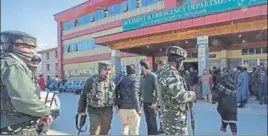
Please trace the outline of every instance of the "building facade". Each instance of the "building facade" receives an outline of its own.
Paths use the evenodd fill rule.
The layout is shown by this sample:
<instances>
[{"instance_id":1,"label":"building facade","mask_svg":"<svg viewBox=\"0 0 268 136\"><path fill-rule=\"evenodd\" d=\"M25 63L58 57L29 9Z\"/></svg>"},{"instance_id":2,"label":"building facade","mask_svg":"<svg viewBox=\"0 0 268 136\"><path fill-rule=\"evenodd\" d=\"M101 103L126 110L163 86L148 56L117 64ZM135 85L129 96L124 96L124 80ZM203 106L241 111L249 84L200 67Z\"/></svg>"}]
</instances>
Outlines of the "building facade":
<instances>
[{"instance_id":1,"label":"building facade","mask_svg":"<svg viewBox=\"0 0 268 136\"><path fill-rule=\"evenodd\" d=\"M45 81L47 78L47 76L51 76L49 77L53 78L57 75L58 75L57 69L58 71L58 59L57 46L56 48L52 48L39 51L38 53L41 54L42 61L41 64L41 68L39 73L44 75Z\"/></svg>"},{"instance_id":2,"label":"building facade","mask_svg":"<svg viewBox=\"0 0 268 136\"><path fill-rule=\"evenodd\" d=\"M59 13L54 16L58 24L58 71L60 76L70 77L86 75L96 72L96 64L100 61L109 61L113 63L116 71L123 70L122 66L132 63L137 64L141 58L146 58L154 67L154 62L159 59L166 60L164 49L171 45L176 45L185 48L188 52L188 57L185 62L190 66L197 65L198 61L197 57L198 48L196 47L197 43L197 37L202 36L209 36L209 66L223 67L227 66L231 68L241 64L246 64L250 69L261 62L267 63L267 0L205 0L111 0L88 0L88 1Z\"/></svg>"}]
</instances>

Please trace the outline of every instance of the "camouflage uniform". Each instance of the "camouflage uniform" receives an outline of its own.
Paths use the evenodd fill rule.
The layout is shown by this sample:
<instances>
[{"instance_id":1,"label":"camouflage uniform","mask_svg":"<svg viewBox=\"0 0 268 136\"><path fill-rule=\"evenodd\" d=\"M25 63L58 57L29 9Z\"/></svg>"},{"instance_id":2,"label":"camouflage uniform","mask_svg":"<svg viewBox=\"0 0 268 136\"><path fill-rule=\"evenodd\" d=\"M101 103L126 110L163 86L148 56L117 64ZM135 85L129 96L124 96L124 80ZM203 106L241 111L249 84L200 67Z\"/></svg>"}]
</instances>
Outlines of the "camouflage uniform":
<instances>
[{"instance_id":1,"label":"camouflage uniform","mask_svg":"<svg viewBox=\"0 0 268 136\"><path fill-rule=\"evenodd\" d=\"M160 119L161 119L163 127L165 134L170 135L186 135L188 134L187 125L187 115L188 107L187 109L188 102L192 101L196 94L192 91L187 91L186 89L186 85L181 74L180 74L178 70L170 65L167 65L161 72L159 76L158 82L160 91L159 100L160 107L161 113L162 114ZM168 55L173 54L178 56L179 57L184 57L184 59L186 55L186 51L180 48L175 46L172 46L167 49L167 53Z\"/></svg>"},{"instance_id":2,"label":"camouflage uniform","mask_svg":"<svg viewBox=\"0 0 268 136\"><path fill-rule=\"evenodd\" d=\"M37 135L36 129L37 121L38 119L43 118L50 115L50 110L39 98L36 92L37 92L36 83L32 79L32 72L27 65L30 61L33 54L28 53L15 49L13 46L17 44L26 45L36 47L36 39L33 37L25 33L16 31L1 32L1 46L3 50L4 54L1 54L1 117L1 134L33 135Z\"/></svg>"},{"instance_id":3,"label":"camouflage uniform","mask_svg":"<svg viewBox=\"0 0 268 136\"><path fill-rule=\"evenodd\" d=\"M160 119L162 117L160 105L161 105L160 102L161 101L156 102L158 103L157 105L158 111L158 115ZM161 74L161 71L162 73L163 69L158 69L155 73L157 75L157 79L158 81ZM162 122L160 120L160 129L158 130L158 134L164 133L163 130L162 126ZM157 67L159 65L165 66L164 62L161 60L160 59L157 63ZM159 88L157 89L158 93L157 91L158 96L156 97L160 98L160 94L162 93L158 92L162 90L158 87L160 86L156 86Z\"/></svg>"},{"instance_id":4,"label":"camouflage uniform","mask_svg":"<svg viewBox=\"0 0 268 136\"><path fill-rule=\"evenodd\" d=\"M115 85L111 79L102 79L102 78L99 73L98 75L93 75L92 77L88 78L85 85L80 97L78 107L78 113L85 113L86 108L88 108L88 112L90 120L90 134L93 135L107 135L111 127L111 124L113 113L112 109L115 103ZM104 69L102 68L111 69L111 64L105 63L99 63L99 69Z\"/></svg>"}]
</instances>

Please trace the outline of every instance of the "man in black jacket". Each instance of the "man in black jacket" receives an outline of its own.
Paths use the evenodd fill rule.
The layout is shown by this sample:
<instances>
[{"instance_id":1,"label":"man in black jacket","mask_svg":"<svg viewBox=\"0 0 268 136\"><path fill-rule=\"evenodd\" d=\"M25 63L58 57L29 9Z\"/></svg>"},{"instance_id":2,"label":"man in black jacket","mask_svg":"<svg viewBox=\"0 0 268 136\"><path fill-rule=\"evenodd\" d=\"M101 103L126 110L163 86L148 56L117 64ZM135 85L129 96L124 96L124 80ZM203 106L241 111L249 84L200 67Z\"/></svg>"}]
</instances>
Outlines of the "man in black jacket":
<instances>
[{"instance_id":1,"label":"man in black jacket","mask_svg":"<svg viewBox=\"0 0 268 136\"><path fill-rule=\"evenodd\" d=\"M116 104L118 107L118 112L120 116L122 123L123 128L122 129L122 135L128 135L130 131L130 135L139 135L139 130L141 115L141 108L140 110L141 100L140 85L138 76L137 78L136 76L135 65L131 64L133 65L127 65L126 68L127 76L126 76L121 80L119 82L116 89Z\"/></svg>"}]
</instances>

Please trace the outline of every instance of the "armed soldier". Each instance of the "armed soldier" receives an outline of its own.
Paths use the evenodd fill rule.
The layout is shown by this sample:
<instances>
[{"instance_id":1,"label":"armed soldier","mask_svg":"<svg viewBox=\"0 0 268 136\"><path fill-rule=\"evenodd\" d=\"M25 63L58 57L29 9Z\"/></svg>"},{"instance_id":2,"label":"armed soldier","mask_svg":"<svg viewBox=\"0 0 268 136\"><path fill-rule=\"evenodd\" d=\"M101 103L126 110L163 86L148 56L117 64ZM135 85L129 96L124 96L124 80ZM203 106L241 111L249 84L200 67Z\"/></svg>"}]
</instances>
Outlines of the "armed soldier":
<instances>
[{"instance_id":1,"label":"armed soldier","mask_svg":"<svg viewBox=\"0 0 268 136\"><path fill-rule=\"evenodd\" d=\"M112 65L109 63L99 63L99 74L93 76L87 79L87 80L82 93L81 93L78 105L78 118L80 121L84 114L87 107L90 120L90 134L93 135L107 135L111 127L111 123L113 115L113 107L115 104L115 85L111 79L110 78L111 71Z\"/></svg>"},{"instance_id":2,"label":"armed soldier","mask_svg":"<svg viewBox=\"0 0 268 136\"><path fill-rule=\"evenodd\" d=\"M29 68L28 65L34 53L34 48L36 48L36 39L33 37L23 32L15 31L7 31L1 33L1 45L3 49L4 54L1 55L1 134L5 134L9 135L13 134L20 135L36 135L38 134L36 130L37 122L40 118L43 124L47 124L51 123L52 119L50 114L50 110L39 98L36 92L37 92L36 84L32 79L32 72Z\"/></svg>"},{"instance_id":3,"label":"armed soldier","mask_svg":"<svg viewBox=\"0 0 268 136\"><path fill-rule=\"evenodd\" d=\"M159 60L155 63L157 63L157 71L154 73L157 75L157 79L159 79L160 75L163 70L165 66L165 65L164 61L160 60ZM157 134L161 134L164 133L162 126L162 122L160 120L160 127L157 133ZM160 106L161 105L158 101L157 109L158 107L158 113L159 119L161 117L161 113ZM157 89L157 91L161 91L161 89ZM158 93L158 95L162 93L158 92L157 95ZM158 98L160 97L159 95Z\"/></svg>"},{"instance_id":4,"label":"armed soldier","mask_svg":"<svg viewBox=\"0 0 268 136\"><path fill-rule=\"evenodd\" d=\"M166 52L168 57L168 64L163 70L159 76L158 82L160 91L160 95L159 101L161 113L162 114L160 119L161 119L163 127L165 134L170 135L186 135L188 134L187 125L187 119L188 103L194 101L196 97L195 98L195 93L192 91L188 91L186 90L186 86L180 72L179 71L182 67L183 66L183 62L182 61L186 58L187 52L183 49L179 47L173 46L172 46L168 48Z\"/></svg>"}]
</instances>

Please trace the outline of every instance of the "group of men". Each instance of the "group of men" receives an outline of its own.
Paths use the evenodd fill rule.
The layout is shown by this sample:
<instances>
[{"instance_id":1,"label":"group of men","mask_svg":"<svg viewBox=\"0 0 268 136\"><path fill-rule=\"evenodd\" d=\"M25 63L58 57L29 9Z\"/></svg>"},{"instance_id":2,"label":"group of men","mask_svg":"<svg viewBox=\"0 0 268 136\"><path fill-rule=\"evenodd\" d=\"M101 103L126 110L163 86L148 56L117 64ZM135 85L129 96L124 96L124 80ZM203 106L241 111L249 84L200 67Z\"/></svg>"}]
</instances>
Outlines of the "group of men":
<instances>
[{"instance_id":1,"label":"group of men","mask_svg":"<svg viewBox=\"0 0 268 136\"><path fill-rule=\"evenodd\" d=\"M139 77L135 70L135 65L131 64L126 66L126 76L120 79L117 84L114 84L110 77L112 65L109 63L99 63L99 74L94 75L87 79L79 100L77 113L78 119L85 115L87 110L89 115L90 127L90 135L107 135L111 127L111 123L113 116L113 106L120 117L123 125L122 134L126 135L130 133L132 135L139 135L139 127L141 115L141 104L143 107L147 124L147 135L157 135L156 115L155 110L159 111L162 128L165 134L170 135L188 135L186 114L189 109L189 103L194 101L196 97L194 92L187 89L185 80L181 73L183 65L183 61L186 57L187 53L184 49L176 46L169 46L166 52L168 59L168 64L160 63L158 72L155 74L151 72L149 63L145 60L141 60L140 63L142 75Z\"/></svg>"},{"instance_id":2,"label":"group of men","mask_svg":"<svg viewBox=\"0 0 268 136\"><path fill-rule=\"evenodd\" d=\"M0 135L36 135L40 134L39 128L42 126L50 124L52 121L50 110L40 99L39 91L40 91L36 83L36 73L38 65L41 61L40 57L34 55L34 51L36 47L36 38L30 35L23 32L15 31L7 31L1 33L1 108L0 106L1 113L1 124Z\"/></svg>"}]
</instances>

